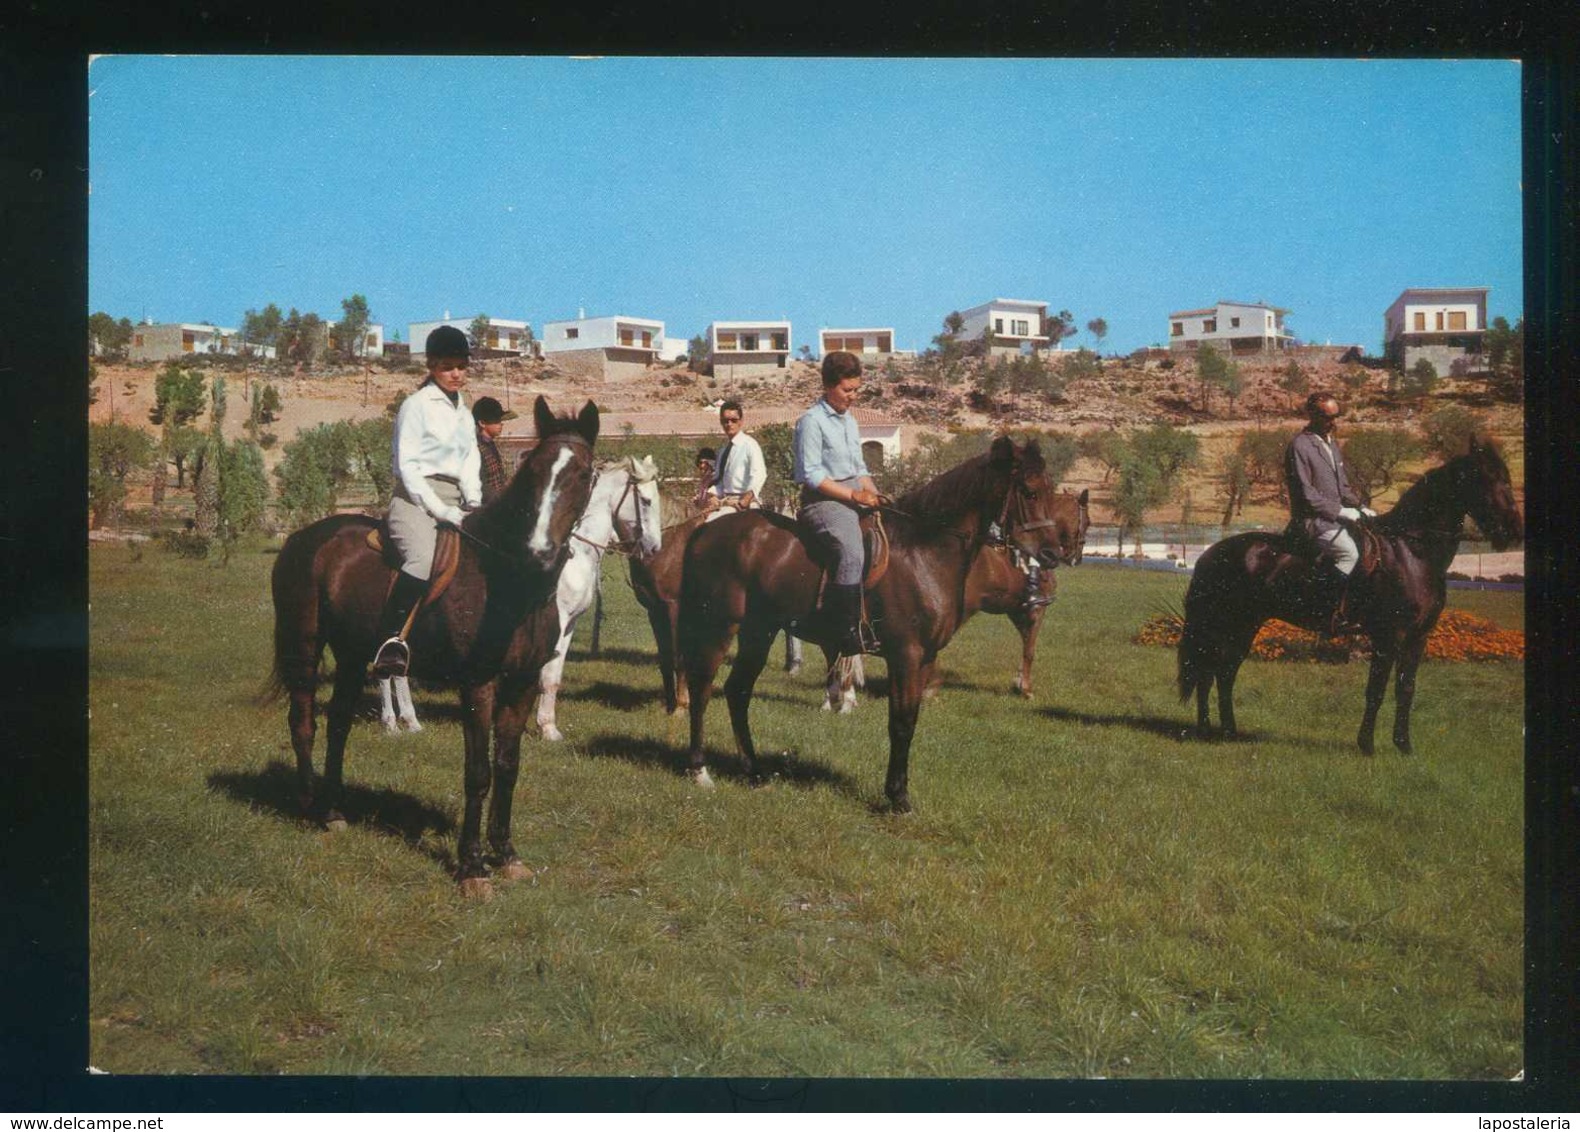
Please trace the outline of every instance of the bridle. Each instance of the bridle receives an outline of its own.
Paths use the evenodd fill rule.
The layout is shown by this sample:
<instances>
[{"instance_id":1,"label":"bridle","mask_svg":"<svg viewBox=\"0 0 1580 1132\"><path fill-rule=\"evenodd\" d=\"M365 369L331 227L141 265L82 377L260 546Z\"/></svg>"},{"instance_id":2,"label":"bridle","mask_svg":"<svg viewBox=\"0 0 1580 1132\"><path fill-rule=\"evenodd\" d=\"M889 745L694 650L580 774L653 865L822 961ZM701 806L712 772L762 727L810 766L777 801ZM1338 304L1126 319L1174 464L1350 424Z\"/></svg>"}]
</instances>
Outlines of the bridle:
<instances>
[{"instance_id":1,"label":"bridle","mask_svg":"<svg viewBox=\"0 0 1580 1132\"><path fill-rule=\"evenodd\" d=\"M464 525L446 524L453 527L464 541L469 542L481 550L496 556L517 569L531 568L518 555L501 549L484 540L466 529ZM555 439L587 448L590 453L592 447L585 437L576 432L553 433L544 440ZM565 557L562 550L561 561Z\"/></svg>"},{"instance_id":2,"label":"bridle","mask_svg":"<svg viewBox=\"0 0 1580 1132\"><path fill-rule=\"evenodd\" d=\"M611 512L611 523L612 539L607 543L598 543L581 534L578 529L573 529L570 536L590 546L600 553L609 552L630 557L636 555L644 531L643 510L645 502L636 477L627 468L625 485ZM636 535L628 541L618 538L618 517L628 496L634 499ZM601 472L594 472L594 491Z\"/></svg>"},{"instance_id":3,"label":"bridle","mask_svg":"<svg viewBox=\"0 0 1580 1132\"><path fill-rule=\"evenodd\" d=\"M1048 518L1030 519L1025 518L1029 500L1037 494L1026 481L1023 469L1018 464L1012 473L1010 488L1007 492L997 521L993 528L998 531L997 544L1005 546L1013 552L1026 553L1014 544L1014 535L1058 526L1058 520ZM1081 550L1079 545L1074 552L1064 552L1061 545L1061 552L1051 557L1052 563L1062 565L1073 565ZM1022 513L1018 521L1012 514L1012 510ZM1020 507L1014 507L1018 500Z\"/></svg>"}]
</instances>

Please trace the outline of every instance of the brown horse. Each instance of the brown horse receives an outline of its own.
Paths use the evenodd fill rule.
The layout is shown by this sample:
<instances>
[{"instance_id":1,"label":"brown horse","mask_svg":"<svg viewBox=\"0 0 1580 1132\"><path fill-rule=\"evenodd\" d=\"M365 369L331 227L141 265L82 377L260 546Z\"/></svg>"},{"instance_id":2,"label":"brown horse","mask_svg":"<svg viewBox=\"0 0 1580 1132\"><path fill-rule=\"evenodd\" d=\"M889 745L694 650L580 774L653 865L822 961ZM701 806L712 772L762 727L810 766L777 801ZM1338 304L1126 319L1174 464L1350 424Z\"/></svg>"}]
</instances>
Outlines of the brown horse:
<instances>
[{"instance_id":1,"label":"brown horse","mask_svg":"<svg viewBox=\"0 0 1580 1132\"><path fill-rule=\"evenodd\" d=\"M644 557L633 555L629 561L630 581L637 600L646 612L654 635L663 685L665 712L673 713L687 706L685 687L676 680L675 651L682 567L685 545L692 533L703 525L706 515L699 514L663 530L661 547L655 554Z\"/></svg>"},{"instance_id":2,"label":"brown horse","mask_svg":"<svg viewBox=\"0 0 1580 1132\"><path fill-rule=\"evenodd\" d=\"M1446 574L1462 536L1462 518L1468 513L1495 548L1502 550L1522 538L1522 524L1505 463L1496 450L1473 440L1468 452L1427 473L1403 494L1395 507L1366 526L1376 537L1376 569L1352 583L1359 620L1373 648L1363 718L1356 740L1363 753L1373 754L1375 725L1392 668L1397 664L1393 742L1402 753L1411 752L1410 719L1417 670L1427 639L1446 602ZM1199 558L1185 598L1185 623L1178 654L1178 687L1182 701L1196 693L1199 734L1209 734L1209 691L1216 681L1222 731L1229 738L1237 734L1232 698L1235 677L1261 625L1272 617L1319 631L1325 627L1309 601L1314 562L1308 550L1283 535L1249 531L1214 544Z\"/></svg>"},{"instance_id":3,"label":"brown horse","mask_svg":"<svg viewBox=\"0 0 1580 1132\"><path fill-rule=\"evenodd\" d=\"M980 612L1008 616L1022 640L1021 664L1013 685L1022 698L1032 699L1032 671L1041 624L1057 588L1056 575L1052 569L1039 572L1037 595L1045 600L1029 607L1027 603L1031 582L1027 572L1015 563L1012 548L1001 542L986 543L973 562L966 580L964 619ZM1082 560L1086 535L1090 524L1089 495L1084 489L1078 497L1062 491L1050 497L1047 511L1056 528L1043 557L1056 565L1077 565ZM825 709L845 712L855 708L856 698L851 676L830 670ZM937 667L924 695L931 697L943 681Z\"/></svg>"},{"instance_id":4,"label":"brown horse","mask_svg":"<svg viewBox=\"0 0 1580 1132\"><path fill-rule=\"evenodd\" d=\"M589 401L577 418L555 418L540 395L533 410L539 440L501 496L464 518L459 565L443 596L418 614L410 634L414 678L459 684L465 751L465 812L458 850L458 877L469 894L487 895L488 882L480 835L482 802L493 784L488 833L493 860L507 879L528 874L510 840L511 807L518 770L520 736L532 712L540 667L553 653L560 632L555 590L572 528L585 510L590 492L599 411ZM377 519L345 514L327 517L289 536L271 574L275 612L275 685L290 694L289 725L297 762L300 804L332 829L345 827L340 805L345 744L378 640L376 630L394 567L367 544ZM334 691L327 710L328 738L324 777L315 795L312 756L319 665L326 645L335 656Z\"/></svg>"},{"instance_id":5,"label":"brown horse","mask_svg":"<svg viewBox=\"0 0 1580 1132\"><path fill-rule=\"evenodd\" d=\"M1053 494L1036 441L1022 448L1001 436L984 455L969 460L896 501L891 520L888 570L867 593L868 608L888 666L890 756L885 792L894 811L908 811L907 762L921 700L937 656L963 622L965 580L996 519L1007 540L1029 555L1046 555L1051 524L1044 513ZM741 513L702 527L686 542L678 631L680 661L690 692L690 774L708 786L702 731L713 680L732 639L739 632L738 652L725 688L735 739L748 775L754 774L755 751L747 719L752 691L779 629L794 623L800 636L831 648L830 631L814 611L822 570L793 519L762 511Z\"/></svg>"}]
</instances>

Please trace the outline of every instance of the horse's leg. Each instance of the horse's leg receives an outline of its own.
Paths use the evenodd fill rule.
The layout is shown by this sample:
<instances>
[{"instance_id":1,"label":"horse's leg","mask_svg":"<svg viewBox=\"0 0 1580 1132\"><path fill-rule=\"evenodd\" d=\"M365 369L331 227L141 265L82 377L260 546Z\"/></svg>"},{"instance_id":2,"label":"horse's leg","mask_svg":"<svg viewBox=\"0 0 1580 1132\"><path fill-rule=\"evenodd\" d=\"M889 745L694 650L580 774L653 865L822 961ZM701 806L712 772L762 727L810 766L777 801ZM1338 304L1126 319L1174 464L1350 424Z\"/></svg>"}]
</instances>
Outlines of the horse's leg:
<instances>
[{"instance_id":1,"label":"horse's leg","mask_svg":"<svg viewBox=\"0 0 1580 1132\"><path fill-rule=\"evenodd\" d=\"M421 731L422 727L417 717L411 695L408 677L402 676L393 678L394 682L396 699L399 707L399 717L406 730L413 732Z\"/></svg>"},{"instance_id":2,"label":"horse's leg","mask_svg":"<svg viewBox=\"0 0 1580 1132\"><path fill-rule=\"evenodd\" d=\"M736 657L724 688L734 735L746 775L753 775L756 755L749 724L750 700L755 683L768 660L777 625L748 623L743 626L738 641Z\"/></svg>"},{"instance_id":3,"label":"horse's leg","mask_svg":"<svg viewBox=\"0 0 1580 1132\"><path fill-rule=\"evenodd\" d=\"M796 674L801 670L803 663L803 648L801 640L795 636L793 632L785 630L785 658L784 671L789 674Z\"/></svg>"},{"instance_id":4,"label":"horse's leg","mask_svg":"<svg viewBox=\"0 0 1580 1132\"><path fill-rule=\"evenodd\" d=\"M462 687L460 694L464 743L464 796L463 823L457 849L458 867L457 879L461 882L464 894L486 898L489 894L489 884L481 846L481 823L483 799L488 793L492 778L489 754L490 731L496 686L492 683Z\"/></svg>"},{"instance_id":5,"label":"horse's leg","mask_svg":"<svg viewBox=\"0 0 1580 1132\"><path fill-rule=\"evenodd\" d=\"M1425 635L1406 641L1399 654L1395 690L1395 712L1393 734L1394 745L1403 754L1411 754L1410 724L1417 671L1425 648Z\"/></svg>"},{"instance_id":6,"label":"horse's leg","mask_svg":"<svg viewBox=\"0 0 1580 1132\"><path fill-rule=\"evenodd\" d=\"M847 714L853 711L857 705L856 686L856 674L860 671L861 657L853 657L848 673L837 664L839 658L836 650L831 645L821 645L826 662L825 697L820 710Z\"/></svg>"},{"instance_id":7,"label":"horse's leg","mask_svg":"<svg viewBox=\"0 0 1580 1132\"><path fill-rule=\"evenodd\" d=\"M680 660L678 652L679 630L679 600L666 603L667 632L670 649L671 682L674 688L674 713L687 710L691 701L688 678L679 672Z\"/></svg>"},{"instance_id":8,"label":"horse's leg","mask_svg":"<svg viewBox=\"0 0 1580 1132\"><path fill-rule=\"evenodd\" d=\"M660 602L656 607L649 607L645 610L655 641L661 677L664 709L667 714L675 714L679 709L676 690L677 680L676 661L670 613L667 603Z\"/></svg>"},{"instance_id":9,"label":"horse's leg","mask_svg":"<svg viewBox=\"0 0 1580 1132\"><path fill-rule=\"evenodd\" d=\"M380 722L382 730L387 733L399 733L400 725L397 717L394 699L393 678L386 677L378 680L378 686L380 697Z\"/></svg>"},{"instance_id":10,"label":"horse's leg","mask_svg":"<svg viewBox=\"0 0 1580 1132\"><path fill-rule=\"evenodd\" d=\"M531 870L522 862L513 845L511 834L513 797L519 771L521 738L532 710L533 682L513 676L507 681L501 680L494 712L494 746L492 768L493 782L487 835L490 849L498 865L498 872L503 878L513 880L531 876Z\"/></svg>"},{"instance_id":11,"label":"horse's leg","mask_svg":"<svg viewBox=\"0 0 1580 1132\"><path fill-rule=\"evenodd\" d=\"M1035 657L1037 640L1046 606L1040 606L1029 612L1022 611L1011 615L1010 619L1019 633L1022 641L1022 654L1020 671L1015 681L1014 687L1021 697L1028 700L1033 699L1032 684L1032 668Z\"/></svg>"},{"instance_id":12,"label":"horse's leg","mask_svg":"<svg viewBox=\"0 0 1580 1132\"><path fill-rule=\"evenodd\" d=\"M312 753L316 730L315 680L305 686L291 689L289 695L288 723L297 762L298 803L303 815L311 815L314 810L314 779Z\"/></svg>"},{"instance_id":13,"label":"horse's leg","mask_svg":"<svg viewBox=\"0 0 1580 1132\"><path fill-rule=\"evenodd\" d=\"M1239 669L1250 652L1261 623L1253 621L1242 626L1229 637L1216 658L1211 670L1215 675L1218 692L1219 713L1223 736L1229 739L1237 738L1238 732L1233 703L1233 690Z\"/></svg>"},{"instance_id":14,"label":"horse's leg","mask_svg":"<svg viewBox=\"0 0 1580 1132\"><path fill-rule=\"evenodd\" d=\"M540 693L536 714L536 723L544 740L560 742L564 738L556 724L557 694L560 688L566 658L574 629L575 618L571 617L567 622L559 638L553 654L543 666L538 683Z\"/></svg>"},{"instance_id":15,"label":"horse's leg","mask_svg":"<svg viewBox=\"0 0 1580 1132\"><path fill-rule=\"evenodd\" d=\"M339 810L343 793L343 768L345 748L366 679L365 663L340 663L338 657L332 696L326 712L327 722L325 773L320 805L325 826L332 831L345 828L345 818Z\"/></svg>"},{"instance_id":16,"label":"horse's leg","mask_svg":"<svg viewBox=\"0 0 1580 1132\"><path fill-rule=\"evenodd\" d=\"M704 734L704 717L711 696L714 677L728 649L735 627L730 624L713 627L709 640L694 639L682 655L686 688L689 692L688 702L690 726L689 773L700 786L709 787L713 785L705 767Z\"/></svg>"},{"instance_id":17,"label":"horse's leg","mask_svg":"<svg viewBox=\"0 0 1580 1132\"><path fill-rule=\"evenodd\" d=\"M908 793L908 758L922 699L934 663L930 661L924 665L918 652L913 652L891 657L889 663L889 726L890 754L885 789L892 810L897 813L909 812L912 808Z\"/></svg>"},{"instance_id":18,"label":"horse's leg","mask_svg":"<svg viewBox=\"0 0 1580 1132\"><path fill-rule=\"evenodd\" d=\"M1365 708L1362 721L1357 734L1357 743L1361 751L1370 757L1374 752L1374 735L1376 721L1385 696L1390 673L1395 661L1397 645L1393 640L1385 641L1373 638L1373 651L1365 693Z\"/></svg>"}]
</instances>

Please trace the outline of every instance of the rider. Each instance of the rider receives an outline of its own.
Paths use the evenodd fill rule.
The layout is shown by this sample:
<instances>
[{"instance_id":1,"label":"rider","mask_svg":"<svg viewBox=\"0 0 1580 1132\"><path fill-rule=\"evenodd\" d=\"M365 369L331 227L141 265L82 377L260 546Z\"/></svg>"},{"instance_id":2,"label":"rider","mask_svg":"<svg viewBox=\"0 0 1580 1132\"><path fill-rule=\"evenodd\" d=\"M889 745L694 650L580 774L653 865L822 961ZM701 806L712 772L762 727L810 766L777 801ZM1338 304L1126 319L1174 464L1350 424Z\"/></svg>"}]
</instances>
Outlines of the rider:
<instances>
[{"instance_id":1,"label":"rider","mask_svg":"<svg viewBox=\"0 0 1580 1132\"><path fill-rule=\"evenodd\" d=\"M703 447L698 450L695 461L695 467L697 487L691 504L698 509L708 510L711 498L709 491L714 481L717 452L711 447Z\"/></svg>"},{"instance_id":2,"label":"rider","mask_svg":"<svg viewBox=\"0 0 1580 1132\"><path fill-rule=\"evenodd\" d=\"M405 676L411 657L404 636L406 623L428 588L439 521L459 527L466 511L481 505L480 461L475 420L460 395L468 374L469 350L466 334L453 326L441 325L428 335L425 345L427 376L422 386L402 402L395 421L393 444L394 489L387 517L387 530L402 563L381 615L378 635L383 641L372 664L375 677Z\"/></svg>"},{"instance_id":3,"label":"rider","mask_svg":"<svg viewBox=\"0 0 1580 1132\"><path fill-rule=\"evenodd\" d=\"M727 441L718 452L712 484L706 490L708 497L704 505L710 521L726 513L725 509L742 510L755 507L766 480L766 463L760 446L756 440L742 431L744 411L739 400L725 400L720 407L718 416Z\"/></svg>"},{"instance_id":4,"label":"rider","mask_svg":"<svg viewBox=\"0 0 1580 1132\"><path fill-rule=\"evenodd\" d=\"M801 486L799 519L834 556L833 576L825 592L824 604L827 620L839 630L838 653L849 656L873 650L862 641L860 621L864 550L856 508L876 508L882 501L863 459L858 427L850 410L861 384L860 358L845 350L826 354L821 369L823 396L799 418L794 431L793 479Z\"/></svg>"},{"instance_id":5,"label":"rider","mask_svg":"<svg viewBox=\"0 0 1580 1132\"><path fill-rule=\"evenodd\" d=\"M509 483L510 475L497 443L505 422L517 418L516 413L503 407L496 398L485 396L478 399L472 408L472 414L477 424L477 441L480 460L480 474L483 503L490 502L501 494Z\"/></svg>"},{"instance_id":6,"label":"rider","mask_svg":"<svg viewBox=\"0 0 1580 1132\"><path fill-rule=\"evenodd\" d=\"M1316 595L1318 616L1326 622L1329 635L1337 635L1350 626L1345 616L1349 579L1360 558L1354 539L1340 519L1357 522L1376 513L1363 505L1348 483L1342 454L1335 436L1340 409L1332 394L1313 392L1305 402L1309 425L1292 439L1285 452L1285 477L1291 507L1290 534L1302 534L1316 545L1320 554Z\"/></svg>"}]
</instances>

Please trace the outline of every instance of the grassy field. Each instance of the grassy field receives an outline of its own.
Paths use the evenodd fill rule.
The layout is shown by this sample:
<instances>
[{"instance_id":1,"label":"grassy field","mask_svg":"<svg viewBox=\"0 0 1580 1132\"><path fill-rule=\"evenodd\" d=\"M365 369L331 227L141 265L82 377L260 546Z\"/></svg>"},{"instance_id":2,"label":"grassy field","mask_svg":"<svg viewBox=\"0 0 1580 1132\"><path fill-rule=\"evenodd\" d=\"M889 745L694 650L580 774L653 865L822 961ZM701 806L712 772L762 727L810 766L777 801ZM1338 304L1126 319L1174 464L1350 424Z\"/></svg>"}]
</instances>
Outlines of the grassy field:
<instances>
[{"instance_id":1,"label":"grassy field","mask_svg":"<svg viewBox=\"0 0 1580 1132\"><path fill-rule=\"evenodd\" d=\"M924 710L912 756L913 815L882 814L886 709L871 697L850 717L817 712L817 677L765 672L752 719L776 781L755 789L739 780L722 702L709 715L715 792L700 792L680 775L684 725L661 714L652 643L616 561L610 561L602 657L573 653L559 712L567 743L527 742L516 808L516 845L537 874L485 903L463 902L450 878L461 805L461 752L452 693L420 691L425 733L386 738L370 718L354 730L347 760L350 830L330 835L297 819L284 705L253 702L269 668L269 549L254 545L222 569L148 548L96 547L91 554L91 1061L110 1073L1435 1078L1509 1079L1522 1067L1522 669L1512 662L1423 666L1415 720L1416 757L1353 751L1365 667L1249 662L1237 689L1244 742L1206 745L1181 736L1191 714L1173 696L1173 651L1129 643L1142 619L1183 597L1183 577L1091 566L1064 572L1038 655L1035 702L1009 694L1019 643L1003 618L976 618L945 653L946 687ZM1518 627L1520 594L1455 593L1455 603Z\"/></svg>"}]
</instances>

